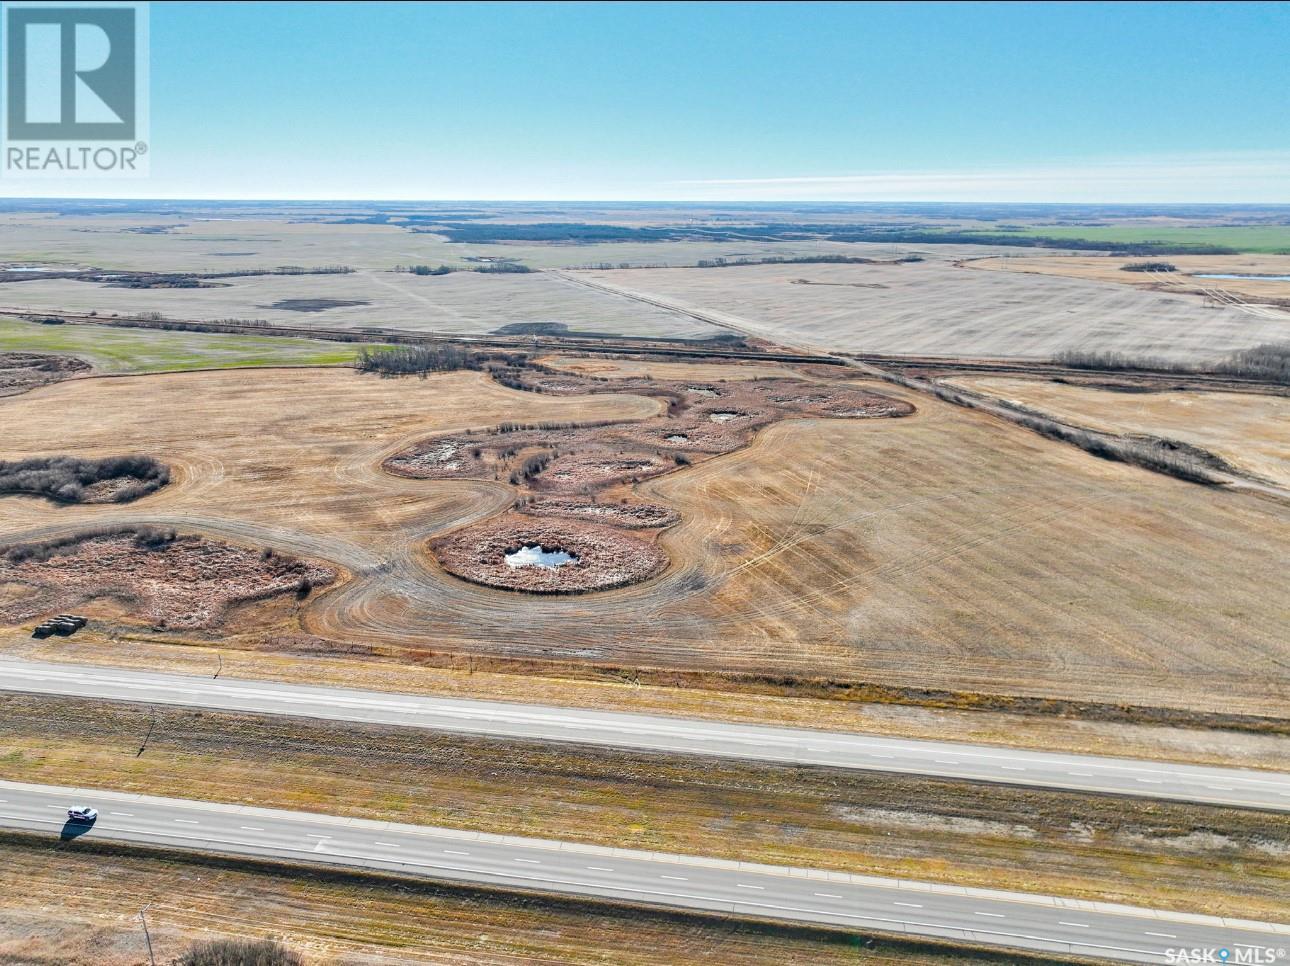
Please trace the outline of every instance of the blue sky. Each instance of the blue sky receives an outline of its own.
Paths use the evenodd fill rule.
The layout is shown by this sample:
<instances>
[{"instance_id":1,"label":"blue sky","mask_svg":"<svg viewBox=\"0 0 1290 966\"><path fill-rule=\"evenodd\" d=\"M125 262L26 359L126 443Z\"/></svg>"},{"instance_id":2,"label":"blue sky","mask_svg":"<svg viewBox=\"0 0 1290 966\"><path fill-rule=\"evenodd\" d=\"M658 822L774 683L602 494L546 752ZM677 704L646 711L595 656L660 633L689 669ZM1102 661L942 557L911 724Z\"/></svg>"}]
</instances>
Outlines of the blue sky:
<instances>
[{"instance_id":1,"label":"blue sky","mask_svg":"<svg viewBox=\"0 0 1290 966\"><path fill-rule=\"evenodd\" d=\"M154 3L151 7L151 180L11 184L10 193L196 197L785 200L1290 201L1290 3L1088 4L514 4Z\"/></svg>"}]
</instances>

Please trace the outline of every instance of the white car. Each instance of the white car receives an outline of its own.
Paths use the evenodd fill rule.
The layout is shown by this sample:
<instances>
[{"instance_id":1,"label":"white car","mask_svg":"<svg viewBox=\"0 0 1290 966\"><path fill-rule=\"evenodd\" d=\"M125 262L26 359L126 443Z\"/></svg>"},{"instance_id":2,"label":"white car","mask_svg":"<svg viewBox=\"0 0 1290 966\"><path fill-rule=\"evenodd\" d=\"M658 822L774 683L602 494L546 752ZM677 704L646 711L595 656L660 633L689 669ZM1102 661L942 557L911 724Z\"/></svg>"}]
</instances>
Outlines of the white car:
<instances>
[{"instance_id":1,"label":"white car","mask_svg":"<svg viewBox=\"0 0 1290 966\"><path fill-rule=\"evenodd\" d=\"M68 820L72 822L85 823L92 823L97 819L98 813L96 809L87 806L70 808L67 813Z\"/></svg>"}]
</instances>

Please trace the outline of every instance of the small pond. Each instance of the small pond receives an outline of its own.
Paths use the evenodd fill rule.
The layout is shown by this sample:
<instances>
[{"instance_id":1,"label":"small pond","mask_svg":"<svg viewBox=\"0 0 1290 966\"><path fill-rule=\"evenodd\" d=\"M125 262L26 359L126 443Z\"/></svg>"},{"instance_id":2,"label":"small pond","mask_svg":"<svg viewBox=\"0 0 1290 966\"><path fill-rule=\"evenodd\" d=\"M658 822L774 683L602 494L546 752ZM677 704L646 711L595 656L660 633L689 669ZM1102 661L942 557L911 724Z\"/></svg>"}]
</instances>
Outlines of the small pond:
<instances>
[{"instance_id":1,"label":"small pond","mask_svg":"<svg viewBox=\"0 0 1290 966\"><path fill-rule=\"evenodd\" d=\"M530 544L505 555L504 559L507 566L513 568L517 568L534 566L552 569L568 564L577 562L578 558L559 548L548 549L540 545Z\"/></svg>"}]
</instances>

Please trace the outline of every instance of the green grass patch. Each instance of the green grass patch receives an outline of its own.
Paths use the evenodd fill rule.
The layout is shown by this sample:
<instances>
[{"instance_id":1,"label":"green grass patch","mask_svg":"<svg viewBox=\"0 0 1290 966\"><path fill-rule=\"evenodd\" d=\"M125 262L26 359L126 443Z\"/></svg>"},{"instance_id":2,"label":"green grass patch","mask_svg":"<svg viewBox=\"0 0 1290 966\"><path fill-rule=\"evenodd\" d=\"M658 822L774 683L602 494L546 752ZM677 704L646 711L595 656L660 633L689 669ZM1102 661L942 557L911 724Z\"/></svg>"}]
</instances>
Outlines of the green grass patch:
<instances>
[{"instance_id":1,"label":"green grass patch","mask_svg":"<svg viewBox=\"0 0 1290 966\"><path fill-rule=\"evenodd\" d=\"M121 328L100 324L47 325L0 317L0 351L68 353L85 359L104 372L156 372L198 369L292 365L337 365L353 362L364 343L342 343L295 338Z\"/></svg>"},{"instance_id":2,"label":"green grass patch","mask_svg":"<svg viewBox=\"0 0 1290 966\"><path fill-rule=\"evenodd\" d=\"M1127 244L1159 242L1170 245L1221 246L1244 252L1273 254L1290 252L1290 225L1212 226L1178 226L1164 227L1142 226L1050 226L1034 225L1009 234Z\"/></svg>"}]
</instances>

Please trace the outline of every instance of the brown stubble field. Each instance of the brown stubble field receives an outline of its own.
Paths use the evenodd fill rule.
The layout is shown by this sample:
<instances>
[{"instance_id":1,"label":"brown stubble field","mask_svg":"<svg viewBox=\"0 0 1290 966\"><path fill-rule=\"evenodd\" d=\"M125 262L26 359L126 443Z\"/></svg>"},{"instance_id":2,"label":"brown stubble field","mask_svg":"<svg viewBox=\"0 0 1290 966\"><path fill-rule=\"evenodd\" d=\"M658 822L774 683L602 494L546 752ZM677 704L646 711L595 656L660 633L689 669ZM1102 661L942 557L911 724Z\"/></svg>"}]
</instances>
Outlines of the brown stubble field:
<instances>
[{"instance_id":1,"label":"brown stubble field","mask_svg":"<svg viewBox=\"0 0 1290 966\"><path fill-rule=\"evenodd\" d=\"M382 458L424 435L507 420L644 418L659 410L656 400L618 395L559 397L512 392L469 373L397 381L319 370L249 374L232 372L85 380L35 391L4 403L13 428L5 455L51 452L96 455L119 450L121 440L174 464L176 483L127 507L60 508L21 498L0 499L0 534L28 536L112 519L175 525L339 564L350 577L289 615L255 609L224 632L245 646L264 646L266 632L303 631L333 641L442 652L615 666L757 673L1279 715L1284 709L1290 603L1281 592L1290 528L1282 508L1249 495L1216 491L1097 459L980 414L910 395L920 411L898 420L787 420L762 430L751 446L636 486L640 497L679 508L683 521L660 537L673 563L660 577L636 586L581 597L537 598L463 583L440 570L423 550L424 538L502 511L514 494L503 482L401 480L378 469Z\"/></svg>"}]
</instances>

